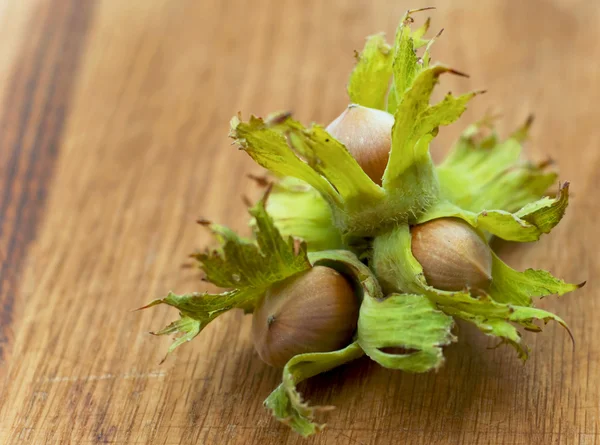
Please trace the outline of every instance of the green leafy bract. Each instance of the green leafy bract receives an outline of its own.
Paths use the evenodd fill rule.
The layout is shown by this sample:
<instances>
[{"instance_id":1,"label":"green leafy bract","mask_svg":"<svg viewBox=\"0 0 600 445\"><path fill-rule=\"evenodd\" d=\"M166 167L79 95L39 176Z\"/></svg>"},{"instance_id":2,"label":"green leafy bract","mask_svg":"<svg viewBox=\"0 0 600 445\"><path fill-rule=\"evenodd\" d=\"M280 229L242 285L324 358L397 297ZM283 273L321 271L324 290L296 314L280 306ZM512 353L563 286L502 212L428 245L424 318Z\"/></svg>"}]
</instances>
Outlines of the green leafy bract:
<instances>
[{"instance_id":1,"label":"green leafy bract","mask_svg":"<svg viewBox=\"0 0 600 445\"><path fill-rule=\"evenodd\" d=\"M449 93L442 102L433 106L429 106L429 100L434 87L440 75L447 72L461 74L451 68L440 65L429 66L429 44L423 57L417 57L416 49L425 44L434 42L421 39L429 26L429 22L413 33L409 27L413 21L411 14L417 11L408 11L401 21L396 34L394 45L393 76L392 88L388 102L388 111L394 114L395 122L392 132L392 147L388 164L383 179L383 187L393 195L393 200L410 201L401 206L407 209L407 219L422 212L437 199L438 187L429 152L429 142L436 136L439 126L450 124L460 117L466 108L466 104L476 93L470 93L456 98Z\"/></svg>"},{"instance_id":2,"label":"green leafy bract","mask_svg":"<svg viewBox=\"0 0 600 445\"><path fill-rule=\"evenodd\" d=\"M400 22L395 36L392 67L393 71L393 93L395 96L394 102L397 104L401 102L406 91L413 82L417 72L421 69L420 61L417 55L414 41L410 26L413 21L409 10Z\"/></svg>"},{"instance_id":3,"label":"green leafy bract","mask_svg":"<svg viewBox=\"0 0 600 445\"><path fill-rule=\"evenodd\" d=\"M467 128L444 162L436 167L442 197L463 209L477 213L485 210L494 209L515 212L530 203L541 198L549 187L557 181L557 172L547 170L551 163L546 161L536 164L519 160L523 142L527 136L532 121L530 119L507 139L503 141L499 140L493 128L493 118L489 117Z\"/></svg>"},{"instance_id":4,"label":"green leafy bract","mask_svg":"<svg viewBox=\"0 0 600 445\"><path fill-rule=\"evenodd\" d=\"M370 358L387 368L398 369L411 372L424 372L438 368L443 364L444 359L442 347L447 345L456 340L451 331L453 324L453 319L439 310L429 299L422 295L400 294L392 294L383 299L365 298L361 306L358 330L358 340L361 347ZM391 350L384 348L397 348Z\"/></svg>"},{"instance_id":5,"label":"green leafy bract","mask_svg":"<svg viewBox=\"0 0 600 445\"><path fill-rule=\"evenodd\" d=\"M205 326L221 314L235 308L239 308L251 313L256 304L271 285L310 268L305 243L296 241L291 236L286 240L282 238L264 207L268 192L250 211L256 222L256 243L244 239L225 227L202 221L215 235L220 242L220 249L193 255L199 262L206 275L207 280L218 286L234 289L219 294L201 293L193 293L181 295L170 293L164 298L152 301L145 308L161 304L165 304L179 309L181 318L155 334L157 335L182 334L170 347L169 353L182 344L198 335Z\"/></svg>"},{"instance_id":6,"label":"green leafy bract","mask_svg":"<svg viewBox=\"0 0 600 445\"><path fill-rule=\"evenodd\" d=\"M366 107L385 110L385 103L388 90L388 86L392 75L392 53L390 45L386 43L383 33L368 37L364 48L361 53L356 55L357 62L348 82L348 94L352 103L358 104Z\"/></svg>"},{"instance_id":7,"label":"green leafy bract","mask_svg":"<svg viewBox=\"0 0 600 445\"><path fill-rule=\"evenodd\" d=\"M539 332L543 329L534 323L535 320L541 320L545 323L551 320L556 321L570 333L566 323L558 316L549 312L532 307L527 307L503 304L498 303L490 298L485 296L476 299L467 293L445 293L430 288L427 294L432 301L436 302L439 308L446 314L463 319L472 323L487 335L500 338L502 342L507 343L515 348L519 357L524 360L528 358L528 347L522 343L520 334L512 323L520 325L527 330L534 332Z\"/></svg>"},{"instance_id":8,"label":"green leafy bract","mask_svg":"<svg viewBox=\"0 0 600 445\"><path fill-rule=\"evenodd\" d=\"M316 171L306 162L300 159L290 148L284 134L264 122L263 119L252 116L248 122L242 122L239 117L232 118L230 136L259 164L279 176L292 176L309 184L317 190L334 209L342 207L342 199L329 182ZM277 119L285 119L285 115L277 115Z\"/></svg>"},{"instance_id":9,"label":"green leafy bract","mask_svg":"<svg viewBox=\"0 0 600 445\"><path fill-rule=\"evenodd\" d=\"M568 202L568 189L569 183L564 183L559 189L559 195L555 198L546 197L527 205L515 213L510 213L504 210L483 210L477 213L462 209L448 201L439 201L418 219L418 224L442 217L456 217L464 220L474 227L506 240L521 242L537 241L542 234L550 232L552 228L558 224L564 215Z\"/></svg>"},{"instance_id":10,"label":"green leafy bract","mask_svg":"<svg viewBox=\"0 0 600 445\"><path fill-rule=\"evenodd\" d=\"M549 272L542 270L528 269L522 272L519 272L511 268L503 262L492 252L493 257L492 264L492 272L493 280L490 288L488 292L495 301L502 303L507 303L524 306L532 306L532 297L542 297L550 295L557 295L561 296L565 294L573 291L583 286L583 284L573 284L567 283L553 276Z\"/></svg>"},{"instance_id":11,"label":"green leafy bract","mask_svg":"<svg viewBox=\"0 0 600 445\"><path fill-rule=\"evenodd\" d=\"M440 104L429 106L429 98L440 75L453 70L439 65L421 71L407 90L398 105L395 115L395 121L392 131L392 147L389 161L382 180L383 187L391 196L390 201L403 203L400 207L410 213L405 220L415 217L427 209L438 198L438 185L429 151L429 143L437 134L439 126L449 124L459 118L466 108L466 104L476 93L469 93L457 98L448 94Z\"/></svg>"},{"instance_id":12,"label":"green leafy bract","mask_svg":"<svg viewBox=\"0 0 600 445\"><path fill-rule=\"evenodd\" d=\"M335 250L344 248L340 231L334 224L331 209L321 195L312 187L304 182L291 177L286 177L274 184L265 208L273 220L281 235L285 237L292 236L299 238L306 242L309 251ZM254 219L251 224L255 225Z\"/></svg>"},{"instance_id":13,"label":"green leafy bract","mask_svg":"<svg viewBox=\"0 0 600 445\"><path fill-rule=\"evenodd\" d=\"M295 431L305 437L320 431L326 425L315 423L314 418L315 414L321 411L328 411L334 407L311 406L307 404L297 390L296 385L302 381L320 373L325 372L364 355L363 351L356 341L345 348L336 352L301 354L293 357L284 368L282 382L269 396L265 401L265 406L270 409L275 417L282 422L288 425Z\"/></svg>"}]
</instances>

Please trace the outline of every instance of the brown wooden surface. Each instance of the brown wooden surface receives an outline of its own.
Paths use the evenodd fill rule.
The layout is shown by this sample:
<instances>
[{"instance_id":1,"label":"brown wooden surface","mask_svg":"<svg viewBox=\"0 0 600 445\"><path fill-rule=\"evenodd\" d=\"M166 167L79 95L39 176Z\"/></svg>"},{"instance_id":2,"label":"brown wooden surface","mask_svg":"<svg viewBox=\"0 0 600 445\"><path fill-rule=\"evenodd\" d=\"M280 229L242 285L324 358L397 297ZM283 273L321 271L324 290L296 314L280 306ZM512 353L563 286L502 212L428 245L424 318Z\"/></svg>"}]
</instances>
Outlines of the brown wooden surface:
<instances>
[{"instance_id":1,"label":"brown wooden surface","mask_svg":"<svg viewBox=\"0 0 600 445\"><path fill-rule=\"evenodd\" d=\"M465 326L460 343L447 349L447 365L437 373L412 375L381 369L364 359L314 379L301 387L309 400L339 407L325 417L329 427L320 435L304 442L262 409L262 401L279 382L280 372L261 364L248 339L250 320L235 312L224 316L159 366L170 340L147 335L176 317L176 311L164 308L132 313L128 311L172 289L179 292L207 289L194 272L180 267L189 252L208 243L208 235L193 223L200 215L245 231L246 215L239 195L259 196L244 174L261 172L227 138L229 118L238 111L262 115L275 110L292 110L300 120L326 123L340 113L347 101L344 85L353 62L352 51L361 47L365 35L382 30L391 36L404 9L426 5L419 1L328 1L118 0L0 1L0 444L298 444L484 444L600 444L600 307L595 280L600 270L598 247L600 136L598 128L600 95L600 7L596 1L431 1L434 29L447 29L434 48L434 56L471 75L470 79L444 78L439 92L487 88L462 120L440 133L433 150L438 159L465 124L491 107L502 111L501 129L510 129L532 112L537 118L526 153L535 160L551 156L559 163L563 179L572 180L573 200L566 217L554 233L533 246L499 245L501 255L515 268L543 267L573 282L589 279L587 286L573 295L541 301L541 306L559 313L570 324L577 343L574 351L564 331L550 324L543 334L526 336L534 352L524 367L509 348L490 350L487 339Z\"/></svg>"}]
</instances>

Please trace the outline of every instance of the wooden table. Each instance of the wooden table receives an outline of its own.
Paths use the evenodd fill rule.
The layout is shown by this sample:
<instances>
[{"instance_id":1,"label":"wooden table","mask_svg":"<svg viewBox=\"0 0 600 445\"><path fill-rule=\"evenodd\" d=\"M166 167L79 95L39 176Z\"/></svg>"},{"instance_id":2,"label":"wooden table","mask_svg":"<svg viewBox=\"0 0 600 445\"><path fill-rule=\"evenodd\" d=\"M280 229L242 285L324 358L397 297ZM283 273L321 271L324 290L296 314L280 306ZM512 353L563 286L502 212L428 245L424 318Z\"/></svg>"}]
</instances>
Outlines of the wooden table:
<instances>
[{"instance_id":1,"label":"wooden table","mask_svg":"<svg viewBox=\"0 0 600 445\"><path fill-rule=\"evenodd\" d=\"M228 120L239 111L264 115L273 110L292 110L301 121L329 122L347 103L344 85L353 63L353 49L361 49L365 35L382 30L391 36L403 11L422 2L388 1L201 0L3 1L0 9L0 444L418 444L600 444L600 303L594 278L600 274L598 176L600 168L600 67L600 7L596 1L433 1L433 28L447 30L434 49L434 57L470 74L470 79L444 78L439 92L488 88L458 123L442 131L432 148L438 160L464 126L490 108L504 112L499 127L506 132L533 112L537 118L526 153L535 160L550 156L561 166L562 178L572 180L573 199L566 217L553 234L530 246L499 245L499 252L514 268L541 267L574 282L589 280L585 288L561 299L547 298L540 305L566 318L577 342L574 349L564 331L550 324L542 335L526 334L534 354L524 366L509 348L489 350L489 340L465 326L461 342L447 349L447 365L437 373L413 375L387 370L362 360L311 380L301 388L310 400L339 407L327 415L328 429L305 442L269 417L261 402L279 382L281 373L260 363L249 341L250 318L232 312L215 321L201 336L159 365L171 340L146 334L177 317L167 306L133 314L130 310L172 289L179 292L208 289L193 270L181 268L189 252L210 242L207 234L193 222L200 215L247 233L243 193L255 200L260 192L245 175L262 171L229 143Z\"/></svg>"}]
</instances>

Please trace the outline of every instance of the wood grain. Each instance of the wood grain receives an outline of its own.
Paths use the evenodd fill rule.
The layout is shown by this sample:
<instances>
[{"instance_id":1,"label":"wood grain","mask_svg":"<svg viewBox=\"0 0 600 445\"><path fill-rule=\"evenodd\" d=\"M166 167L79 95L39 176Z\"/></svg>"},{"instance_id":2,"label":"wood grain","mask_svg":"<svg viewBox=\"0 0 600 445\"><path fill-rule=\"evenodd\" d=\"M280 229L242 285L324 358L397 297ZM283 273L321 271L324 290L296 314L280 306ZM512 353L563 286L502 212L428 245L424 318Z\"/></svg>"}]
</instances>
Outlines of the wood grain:
<instances>
[{"instance_id":1,"label":"wood grain","mask_svg":"<svg viewBox=\"0 0 600 445\"><path fill-rule=\"evenodd\" d=\"M27 36L14 64L14 70L3 98L4 107L0 132L2 152L0 211L1 219L0 232L3 242L1 246L2 260L0 268L0 359L5 359L12 335L11 329L17 282L28 244L35 236L35 230L44 201L56 157L70 97L69 90L75 74L80 51L84 40L90 8L85 4L78 8L74 2L63 2L56 5L47 4L35 11L26 27L34 31Z\"/></svg>"},{"instance_id":2,"label":"wood grain","mask_svg":"<svg viewBox=\"0 0 600 445\"><path fill-rule=\"evenodd\" d=\"M280 373L261 364L249 341L250 320L235 312L224 316L159 366L170 340L146 334L177 317L167 308L132 313L128 311L172 289L178 292L207 289L195 272L180 268L188 253L210 241L193 220L202 216L246 232L246 216L241 194L256 198L260 192L244 175L262 172L227 140L229 118L236 113L264 115L273 110L292 110L301 121L329 122L347 103L344 86L354 57L367 34L383 30L390 36L404 10L426 4L389 1L264 0L255 2L207 0L41 1L0 3L0 81L0 275L0 443L5 444L390 444L600 444L600 329L595 278L600 271L596 175L600 165L599 101L600 9L595 2L572 0L427 2L439 7L432 14L434 28L446 28L433 54L472 77L443 79L440 92L487 88L457 125L441 131L433 150L438 160L462 128L490 107L504 112L500 130L506 132L533 112L537 118L526 155L537 160L550 156L561 166L562 178L571 180L574 199L562 224L539 243L523 246L499 245L500 253L514 268L541 267L574 282L588 279L588 286L572 295L543 300L540 306L559 313L570 325L577 342L574 349L563 330L549 324L543 334L525 336L534 352L524 367L508 348L490 350L487 338L463 325L460 343L447 349L447 365L437 373L413 375L389 371L362 360L309 380L301 389L310 400L339 407L325 418L329 426L322 434L304 441L270 418L261 402L280 381Z\"/></svg>"}]
</instances>

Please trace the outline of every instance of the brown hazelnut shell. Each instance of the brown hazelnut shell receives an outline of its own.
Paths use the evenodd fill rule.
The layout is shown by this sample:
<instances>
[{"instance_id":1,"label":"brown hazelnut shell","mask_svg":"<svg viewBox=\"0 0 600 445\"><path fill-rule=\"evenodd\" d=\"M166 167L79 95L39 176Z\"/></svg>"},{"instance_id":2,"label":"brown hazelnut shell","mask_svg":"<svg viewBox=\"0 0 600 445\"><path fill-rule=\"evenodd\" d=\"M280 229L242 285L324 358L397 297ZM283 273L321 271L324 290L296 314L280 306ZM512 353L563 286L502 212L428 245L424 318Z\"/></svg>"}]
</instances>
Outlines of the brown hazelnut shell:
<instances>
[{"instance_id":1,"label":"brown hazelnut shell","mask_svg":"<svg viewBox=\"0 0 600 445\"><path fill-rule=\"evenodd\" d=\"M287 279L273 286L266 294L254 311L252 329L254 346L260 357L266 363L275 367L283 367L293 356L303 353L335 351L349 345L356 329L359 309L359 301L347 279L334 269L317 265L307 271Z\"/></svg>"},{"instance_id":2,"label":"brown hazelnut shell","mask_svg":"<svg viewBox=\"0 0 600 445\"><path fill-rule=\"evenodd\" d=\"M475 291L484 291L488 289L492 280L492 255L489 246L472 227L462 220L455 218L441 218L411 227L412 242L411 246L413 255L422 266L426 281L431 286L437 289L449 291L457 291L468 289Z\"/></svg>"},{"instance_id":3,"label":"brown hazelnut shell","mask_svg":"<svg viewBox=\"0 0 600 445\"><path fill-rule=\"evenodd\" d=\"M344 112L328 125L326 129L330 134L343 144L365 172L374 182L380 185L387 165L391 148L391 133L394 122L394 116L382 110L373 109L353 104L348 106Z\"/></svg>"}]
</instances>

